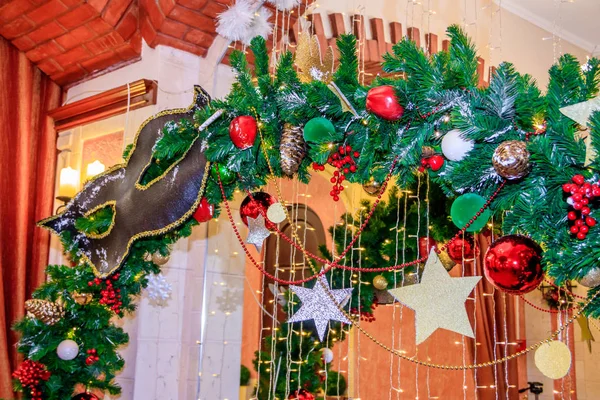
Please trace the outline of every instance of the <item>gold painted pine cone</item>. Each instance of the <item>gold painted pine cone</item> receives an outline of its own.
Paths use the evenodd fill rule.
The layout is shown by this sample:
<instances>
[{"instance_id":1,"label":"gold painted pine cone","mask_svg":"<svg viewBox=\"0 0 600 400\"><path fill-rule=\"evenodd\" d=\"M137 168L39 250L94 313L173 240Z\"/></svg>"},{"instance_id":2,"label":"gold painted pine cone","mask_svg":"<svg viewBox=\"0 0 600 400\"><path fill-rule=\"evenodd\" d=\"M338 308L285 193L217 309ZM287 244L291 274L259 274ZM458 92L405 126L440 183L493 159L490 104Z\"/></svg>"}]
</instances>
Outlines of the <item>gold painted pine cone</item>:
<instances>
[{"instance_id":1,"label":"gold painted pine cone","mask_svg":"<svg viewBox=\"0 0 600 400\"><path fill-rule=\"evenodd\" d=\"M286 176L291 177L296 173L300 165L307 153L306 148L306 144L303 137L303 133L301 128L290 124L285 124L282 133L280 145L281 166L282 170Z\"/></svg>"},{"instance_id":2,"label":"gold painted pine cone","mask_svg":"<svg viewBox=\"0 0 600 400\"><path fill-rule=\"evenodd\" d=\"M27 310L28 316L38 319L48 325L53 325L58 322L64 317L65 313L63 308L60 304L46 300L36 299L30 299L25 302L25 309Z\"/></svg>"}]
</instances>

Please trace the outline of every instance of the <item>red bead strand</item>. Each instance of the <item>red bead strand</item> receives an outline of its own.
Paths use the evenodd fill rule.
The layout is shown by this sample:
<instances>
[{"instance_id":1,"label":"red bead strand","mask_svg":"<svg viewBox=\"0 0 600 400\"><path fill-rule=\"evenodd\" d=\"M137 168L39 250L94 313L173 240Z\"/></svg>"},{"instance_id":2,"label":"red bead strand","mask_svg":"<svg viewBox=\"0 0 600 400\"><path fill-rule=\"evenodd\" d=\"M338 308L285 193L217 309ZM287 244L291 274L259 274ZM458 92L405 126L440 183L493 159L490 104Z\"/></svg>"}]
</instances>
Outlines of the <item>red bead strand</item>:
<instances>
[{"instance_id":1,"label":"red bead strand","mask_svg":"<svg viewBox=\"0 0 600 400\"><path fill-rule=\"evenodd\" d=\"M288 237L275 226L277 232L282 238L302 252L314 259L330 265L318 273L303 279L292 281L282 280L269 273L261 266L254 259L247 248L234 222L229 204L225 194L224 187L218 173L218 181L221 192L229 219L235 234L244 251L251 261L264 275L277 282L283 284L288 285L292 284L296 285L308 282L318 277L322 276L334 268L339 268L352 271L371 272L377 272L390 271L404 268L421 263L426 261L427 256L406 263L380 268L370 268L352 267L331 262L315 255L300 246L293 240ZM493 194L476 214L474 218L461 229L447 244L436 250L439 253L447 248L448 245L463 235L466 230L483 211L488 207L504 186L507 181L503 181ZM366 226L381 198L384 191L382 190L365 220L350 243L338 258L341 259L352 247ZM387 186L397 162L398 156L394 160L392 167L382 186L383 190Z\"/></svg>"}]
</instances>

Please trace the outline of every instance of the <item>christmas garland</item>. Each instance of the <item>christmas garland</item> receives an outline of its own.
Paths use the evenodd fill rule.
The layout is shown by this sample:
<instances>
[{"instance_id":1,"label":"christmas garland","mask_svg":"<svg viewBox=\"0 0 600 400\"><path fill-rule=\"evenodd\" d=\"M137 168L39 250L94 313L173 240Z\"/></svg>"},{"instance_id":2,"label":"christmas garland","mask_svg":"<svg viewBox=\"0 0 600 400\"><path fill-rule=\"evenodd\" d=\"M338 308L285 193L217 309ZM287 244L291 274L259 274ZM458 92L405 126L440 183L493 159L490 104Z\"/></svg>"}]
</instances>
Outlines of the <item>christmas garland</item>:
<instances>
[{"instance_id":1,"label":"christmas garland","mask_svg":"<svg viewBox=\"0 0 600 400\"><path fill-rule=\"evenodd\" d=\"M336 170L332 199L339 199L343 180L364 184L383 182L391 171L399 188L410 187L418 173L428 173L449 197L470 205L471 218L456 214L454 221L458 227L486 224L479 198L494 198L489 211L501 221L505 233L526 235L544 248L542 263L547 274L559 285L570 279L587 279L597 271L600 254L600 236L594 234L599 213L595 206L600 195L598 161L586 159L586 145L576 137L581 126L560 112L561 108L586 101L598 94L599 61L591 58L583 67L571 55L564 55L550 70L550 83L544 96L529 76L518 74L510 64L502 64L492 77L488 89L477 88L477 59L473 45L457 26L447 30L452 42L449 50L428 56L409 39L395 45L391 54L385 54L384 70L398 77L376 79L370 89L359 84L355 37L344 35L337 41L341 61L330 82L320 81L317 73L310 82L300 81L291 53L283 53L272 76L264 38L255 38L250 46L255 56L255 80L241 51L233 53L230 60L238 78L227 98L195 109L193 118L166 124L139 185L143 187L161 179L200 141L207 160L219 166L210 171L197 214L199 221L218 214L223 192L230 200L235 190L252 191L264 185L270 175L294 177L305 183L327 163ZM65 249L76 267L50 266L47 271L51 280L38 289L27 306L30 316L14 324L22 336L17 349L27 358L15 373L15 386L28 398L66 399L78 393L75 388L83 384L84 391L98 389L115 395L120 389L112 380L124 364L116 350L127 342L127 335L109 319L135 310L134 300L148 281L148 274L161 270L149 255L169 255L169 245L190 233L197 220L190 218L175 229L150 238L139 238L133 243L119 271L101 278L82 256L75 237L67 231L60 235ZM103 207L77 221L77 228L91 236L106 233L115 212ZM590 149L598 150L600 139L600 112L589 116ZM600 301L593 297L598 291L598 282L594 281L586 314L600 316ZM220 188L219 173L231 175Z\"/></svg>"}]
</instances>

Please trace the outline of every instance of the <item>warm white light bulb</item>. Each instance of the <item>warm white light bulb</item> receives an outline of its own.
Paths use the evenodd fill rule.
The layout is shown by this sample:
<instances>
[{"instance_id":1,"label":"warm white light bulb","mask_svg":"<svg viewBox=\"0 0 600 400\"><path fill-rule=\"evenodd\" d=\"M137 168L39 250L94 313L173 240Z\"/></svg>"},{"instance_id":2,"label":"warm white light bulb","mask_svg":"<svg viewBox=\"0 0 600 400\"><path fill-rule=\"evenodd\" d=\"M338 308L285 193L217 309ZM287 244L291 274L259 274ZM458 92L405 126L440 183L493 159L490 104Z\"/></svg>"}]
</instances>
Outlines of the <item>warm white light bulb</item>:
<instances>
[{"instance_id":1,"label":"warm white light bulb","mask_svg":"<svg viewBox=\"0 0 600 400\"><path fill-rule=\"evenodd\" d=\"M79 172L71 167L61 168L59 180L59 196L74 197L78 190L79 186Z\"/></svg>"},{"instance_id":2,"label":"warm white light bulb","mask_svg":"<svg viewBox=\"0 0 600 400\"><path fill-rule=\"evenodd\" d=\"M105 171L106 168L104 164L102 164L99 160L95 160L95 161L87 165L86 174L86 179L90 179L99 174Z\"/></svg>"}]
</instances>

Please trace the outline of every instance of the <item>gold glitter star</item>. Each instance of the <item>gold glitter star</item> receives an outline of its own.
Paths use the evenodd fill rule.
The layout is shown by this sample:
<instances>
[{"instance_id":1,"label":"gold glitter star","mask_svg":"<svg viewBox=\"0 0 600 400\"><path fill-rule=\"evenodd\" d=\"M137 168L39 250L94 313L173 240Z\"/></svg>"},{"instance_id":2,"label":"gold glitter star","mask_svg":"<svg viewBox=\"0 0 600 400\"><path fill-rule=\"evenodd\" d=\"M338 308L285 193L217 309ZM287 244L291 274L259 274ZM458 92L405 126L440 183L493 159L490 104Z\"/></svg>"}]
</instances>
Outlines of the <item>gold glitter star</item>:
<instances>
[{"instance_id":1,"label":"gold glitter star","mask_svg":"<svg viewBox=\"0 0 600 400\"><path fill-rule=\"evenodd\" d=\"M415 311L416 343L420 344L439 328L443 328L470 337L475 337L465 308L465 301L481 278L477 277L451 278L439 259L437 253L432 249L425 267L420 283L404 287L399 287L388 291L400 302Z\"/></svg>"},{"instance_id":2,"label":"gold glitter star","mask_svg":"<svg viewBox=\"0 0 600 400\"><path fill-rule=\"evenodd\" d=\"M598 96L589 100L561 108L560 112L579 124L583 127L587 127L588 122L591 115L594 111L600 111L600 96ZM579 139L583 140L586 146L586 157L584 166L588 166L595 159L596 155L594 149L591 144L591 136L588 130L581 131L577 134Z\"/></svg>"},{"instance_id":3,"label":"gold glitter star","mask_svg":"<svg viewBox=\"0 0 600 400\"><path fill-rule=\"evenodd\" d=\"M261 214L256 218L247 217L248 222L249 232L246 241L246 243L254 245L259 253L261 252L262 246L265 239L270 235L270 231L265 227L265 219Z\"/></svg>"}]
</instances>

